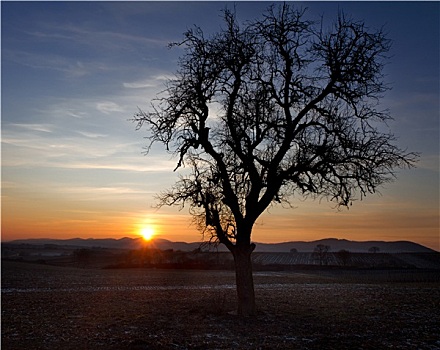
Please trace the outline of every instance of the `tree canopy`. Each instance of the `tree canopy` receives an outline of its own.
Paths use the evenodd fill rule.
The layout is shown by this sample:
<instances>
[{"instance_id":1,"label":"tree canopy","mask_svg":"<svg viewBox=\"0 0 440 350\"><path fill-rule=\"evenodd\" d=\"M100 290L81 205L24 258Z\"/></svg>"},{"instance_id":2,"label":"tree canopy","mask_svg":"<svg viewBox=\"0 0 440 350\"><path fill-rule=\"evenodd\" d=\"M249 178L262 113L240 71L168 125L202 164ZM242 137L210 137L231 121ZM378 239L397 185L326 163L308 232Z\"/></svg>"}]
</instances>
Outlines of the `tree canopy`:
<instances>
[{"instance_id":1,"label":"tree canopy","mask_svg":"<svg viewBox=\"0 0 440 350\"><path fill-rule=\"evenodd\" d=\"M394 135L381 132L377 122L386 122L390 117L389 112L378 109L378 100L388 88L384 81L382 71L390 45L382 30L370 32L362 22L353 21L340 14L334 26L328 31L303 18L304 11L284 6L271 6L263 18L240 26L232 12L224 10L225 28L207 39L199 27L186 31L183 42L172 44L186 47L175 78L169 81L165 95L150 112L139 111L134 118L140 125L148 123L150 141L164 143L169 151L179 154L177 168L186 165L194 170L191 174L181 178L172 189L161 196L163 204L188 203L192 211L219 241L228 245L230 240L237 240L237 227L246 218L255 220L272 202L288 202L295 195L328 197L339 205L348 206L354 199L376 191L377 187L393 178L395 167L410 166L415 159L415 155L401 150L394 144Z\"/></svg>"},{"instance_id":2,"label":"tree canopy","mask_svg":"<svg viewBox=\"0 0 440 350\"><path fill-rule=\"evenodd\" d=\"M271 205L290 204L294 197L327 197L339 206L349 206L354 200L376 191L379 186L393 179L395 168L412 167L418 155L399 149L392 133L385 131L390 114L379 106L380 99L389 87L385 82L383 71L391 44L382 29L372 31L361 21L355 21L341 13L331 28L324 28L321 21L316 22L306 19L305 11L286 4L270 6L262 18L239 24L233 11L224 10L224 27L208 37L199 26L185 31L183 41L170 45L184 48L175 77L169 81L164 94L155 101L149 111L139 110L134 119L140 127L146 123L150 143L163 143L168 151L177 156L177 168L186 167L191 170L180 178L172 188L159 195L160 203L167 205L187 205L199 226L211 241L225 244L232 252L253 250L251 230L258 217Z\"/></svg>"}]
</instances>

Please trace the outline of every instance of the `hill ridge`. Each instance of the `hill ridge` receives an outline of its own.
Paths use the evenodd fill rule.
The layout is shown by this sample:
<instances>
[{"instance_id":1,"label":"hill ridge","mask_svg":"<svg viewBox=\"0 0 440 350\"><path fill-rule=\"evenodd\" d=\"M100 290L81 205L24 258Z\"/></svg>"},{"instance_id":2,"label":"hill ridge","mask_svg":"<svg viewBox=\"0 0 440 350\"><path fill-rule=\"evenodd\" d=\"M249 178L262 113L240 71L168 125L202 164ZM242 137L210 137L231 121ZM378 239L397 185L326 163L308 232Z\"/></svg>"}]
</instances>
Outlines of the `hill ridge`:
<instances>
[{"instance_id":1,"label":"hill ridge","mask_svg":"<svg viewBox=\"0 0 440 350\"><path fill-rule=\"evenodd\" d=\"M435 252L436 251L420 244L410 241L401 240L397 241L380 241L376 240L366 241L355 241L346 239L332 238L326 238L322 239L309 241L292 241L277 243L260 243L256 242L256 252L289 252L293 249L299 252L312 252L318 244L328 245L331 252L337 252L343 249L352 252L367 252L372 247L378 247L380 252L389 253ZM58 239L44 238L22 239L5 242L1 244L24 244L43 245L48 244L65 245L89 248L94 247L121 249L137 249L147 244L153 247L164 250L169 249L186 251L190 251L199 248L203 242L175 242L162 238L156 238L149 242L145 242L140 238L121 237L123 238L80 238ZM210 247L211 250L226 251L226 246Z\"/></svg>"}]
</instances>

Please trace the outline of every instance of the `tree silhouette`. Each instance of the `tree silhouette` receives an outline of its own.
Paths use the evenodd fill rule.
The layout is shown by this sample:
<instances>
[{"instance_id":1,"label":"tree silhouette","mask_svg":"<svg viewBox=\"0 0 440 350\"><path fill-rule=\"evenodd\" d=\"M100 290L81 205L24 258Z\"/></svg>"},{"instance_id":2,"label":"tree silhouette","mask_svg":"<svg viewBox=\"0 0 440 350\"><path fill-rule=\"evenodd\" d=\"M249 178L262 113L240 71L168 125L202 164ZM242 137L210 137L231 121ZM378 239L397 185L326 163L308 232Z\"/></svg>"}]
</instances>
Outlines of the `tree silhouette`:
<instances>
[{"instance_id":1,"label":"tree silhouette","mask_svg":"<svg viewBox=\"0 0 440 350\"><path fill-rule=\"evenodd\" d=\"M390 117L389 113L378 109L379 98L387 89L382 73L390 43L381 31L371 31L363 24L340 14L333 26L326 32L320 23L305 20L303 11L285 4L269 7L263 17L241 25L232 11L224 10L224 27L208 38L199 27L187 30L182 41L171 45L185 48L175 78L169 81L163 95L159 95L148 112L141 110L133 116L139 127L147 126L148 151L152 144L159 142L178 158L176 169L185 166L184 173L172 188L159 195L160 205L187 205L196 222L209 241L223 244L232 252L235 262L239 315L255 315L255 303L251 261L251 254L255 247L251 240L252 229L258 217L271 205L281 203L289 205L294 196L327 197L339 206L349 206L354 199L376 191L376 187L393 179L395 167L411 167L418 156L398 148L391 133L382 132L381 128Z\"/></svg>"},{"instance_id":2,"label":"tree silhouette","mask_svg":"<svg viewBox=\"0 0 440 350\"><path fill-rule=\"evenodd\" d=\"M347 266L351 261L351 254L348 250L342 249L337 252L337 256L340 260L341 261L343 266Z\"/></svg>"},{"instance_id":3,"label":"tree silhouette","mask_svg":"<svg viewBox=\"0 0 440 350\"><path fill-rule=\"evenodd\" d=\"M371 253L376 253L380 251L380 248L376 246L374 246L370 248L367 250Z\"/></svg>"},{"instance_id":4,"label":"tree silhouette","mask_svg":"<svg viewBox=\"0 0 440 350\"><path fill-rule=\"evenodd\" d=\"M327 265L328 263L328 253L330 249L330 246L322 244L318 244L314 249L314 250L313 254L316 260L318 260L320 265Z\"/></svg>"}]
</instances>

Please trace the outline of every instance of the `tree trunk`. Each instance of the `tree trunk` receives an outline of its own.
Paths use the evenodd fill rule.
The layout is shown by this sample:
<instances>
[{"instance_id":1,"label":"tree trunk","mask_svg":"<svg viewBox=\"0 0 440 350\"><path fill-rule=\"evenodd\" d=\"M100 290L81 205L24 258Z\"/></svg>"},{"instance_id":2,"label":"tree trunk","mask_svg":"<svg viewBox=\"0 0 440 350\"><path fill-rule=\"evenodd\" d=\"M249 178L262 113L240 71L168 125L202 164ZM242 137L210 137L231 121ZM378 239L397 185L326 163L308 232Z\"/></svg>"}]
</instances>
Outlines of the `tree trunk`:
<instances>
[{"instance_id":1,"label":"tree trunk","mask_svg":"<svg viewBox=\"0 0 440 350\"><path fill-rule=\"evenodd\" d=\"M255 296L252 269L251 254L255 247L254 243L244 247L235 247L233 254L235 263L236 279L236 283L238 298L238 316L252 316L256 314Z\"/></svg>"}]
</instances>

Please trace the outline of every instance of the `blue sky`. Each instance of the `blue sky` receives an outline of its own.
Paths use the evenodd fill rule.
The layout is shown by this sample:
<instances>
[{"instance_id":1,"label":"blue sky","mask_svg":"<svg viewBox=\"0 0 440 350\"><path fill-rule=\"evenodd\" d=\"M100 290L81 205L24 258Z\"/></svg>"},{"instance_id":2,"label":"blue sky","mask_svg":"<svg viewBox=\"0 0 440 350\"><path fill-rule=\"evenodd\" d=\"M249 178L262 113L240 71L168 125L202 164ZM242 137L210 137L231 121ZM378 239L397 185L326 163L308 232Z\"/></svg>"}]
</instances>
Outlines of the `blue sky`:
<instances>
[{"instance_id":1,"label":"blue sky","mask_svg":"<svg viewBox=\"0 0 440 350\"><path fill-rule=\"evenodd\" d=\"M139 107L148 109L150 103L176 69L181 48L167 49L167 43L181 40L183 31L197 24L210 34L221 26L220 10L234 3L214 2L6 2L2 1L1 75L2 161L2 239L33 237L115 237L132 236L144 225L154 225L163 237L178 240L196 241L200 239L186 211L180 212L172 208L154 209L154 194L172 185L178 175L172 172L176 161L157 145L147 158L142 155L143 135L129 120ZM417 169L399 171L397 181L381 190L382 196L371 196L348 211L337 212L326 202L297 202L294 211L274 208L257 223L254 237L256 241L312 240L331 236L358 240L379 239L390 240L411 239L439 250L439 2L297 2L296 6L307 7L309 18L318 19L322 15L329 24L340 10L374 28L384 27L393 43L390 63L386 68L387 80L394 87L382 100L383 108L389 108L395 119L390 125L401 147L422 153ZM260 15L270 2L236 2L239 20L251 19Z\"/></svg>"}]
</instances>

